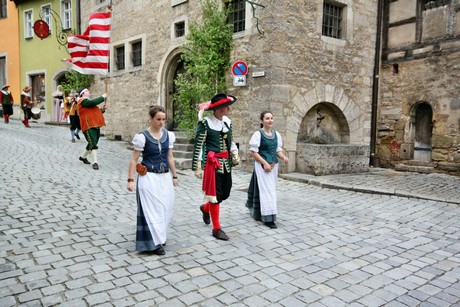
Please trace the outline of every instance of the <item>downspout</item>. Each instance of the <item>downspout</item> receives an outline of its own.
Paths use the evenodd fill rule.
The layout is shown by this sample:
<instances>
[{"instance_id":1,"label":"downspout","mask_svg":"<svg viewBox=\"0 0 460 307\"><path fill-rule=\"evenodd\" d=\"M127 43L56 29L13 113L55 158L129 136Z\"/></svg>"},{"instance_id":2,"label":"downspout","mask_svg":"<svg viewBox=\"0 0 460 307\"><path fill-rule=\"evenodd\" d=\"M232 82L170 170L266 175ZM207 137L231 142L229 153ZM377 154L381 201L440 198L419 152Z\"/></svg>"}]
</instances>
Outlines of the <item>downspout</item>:
<instances>
[{"instance_id":1,"label":"downspout","mask_svg":"<svg viewBox=\"0 0 460 307\"><path fill-rule=\"evenodd\" d=\"M372 95L371 118L371 124L370 147L370 166L377 167L376 147L377 139L377 118L379 90L379 72L380 64L381 42L382 28L383 4L383 0L378 0L377 23L377 28L375 50L374 68L373 79Z\"/></svg>"},{"instance_id":2,"label":"downspout","mask_svg":"<svg viewBox=\"0 0 460 307\"><path fill-rule=\"evenodd\" d=\"M77 34L81 34L81 5L80 0L77 0L76 13L76 32Z\"/></svg>"}]
</instances>

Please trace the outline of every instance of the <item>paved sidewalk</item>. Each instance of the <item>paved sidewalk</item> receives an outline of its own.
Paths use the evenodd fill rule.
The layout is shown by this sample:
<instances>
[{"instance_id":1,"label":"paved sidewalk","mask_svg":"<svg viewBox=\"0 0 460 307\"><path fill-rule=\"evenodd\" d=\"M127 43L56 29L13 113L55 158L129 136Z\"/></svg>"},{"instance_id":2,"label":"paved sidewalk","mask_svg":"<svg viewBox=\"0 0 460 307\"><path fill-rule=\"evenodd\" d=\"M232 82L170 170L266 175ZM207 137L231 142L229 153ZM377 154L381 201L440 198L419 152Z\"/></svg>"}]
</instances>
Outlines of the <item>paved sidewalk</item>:
<instances>
[{"instance_id":1,"label":"paved sidewalk","mask_svg":"<svg viewBox=\"0 0 460 307\"><path fill-rule=\"evenodd\" d=\"M460 204L460 177L437 173L427 174L422 174L410 172L400 172L389 169L377 168L370 168L369 172L354 174L343 174L319 176L297 173L283 174L279 176L285 179L333 189L348 190L357 192L398 196Z\"/></svg>"},{"instance_id":2,"label":"paved sidewalk","mask_svg":"<svg viewBox=\"0 0 460 307\"><path fill-rule=\"evenodd\" d=\"M0 123L1 180L0 197L0 306L294 306L460 306L460 208L454 196L458 191L458 178L441 175L423 175L377 170L364 174L315 177L301 176L312 184L279 178L277 189L278 201L277 229L273 230L252 219L245 207L250 174L235 167L231 197L221 205L221 224L231 240L222 242L211 237L211 227L203 223L199 209L201 202L200 183L189 170L179 172L179 186L175 190L175 207L169 230L165 256L146 256L135 252L136 207L135 194L126 190L127 168L131 154L126 143L101 139L98 160L101 169L97 171L77 160L85 145L83 140L71 144L68 128L32 123L32 128L27 129L18 121L13 120L7 125ZM399 191L411 192L402 198ZM431 196L431 201L420 196Z\"/></svg>"}]
</instances>

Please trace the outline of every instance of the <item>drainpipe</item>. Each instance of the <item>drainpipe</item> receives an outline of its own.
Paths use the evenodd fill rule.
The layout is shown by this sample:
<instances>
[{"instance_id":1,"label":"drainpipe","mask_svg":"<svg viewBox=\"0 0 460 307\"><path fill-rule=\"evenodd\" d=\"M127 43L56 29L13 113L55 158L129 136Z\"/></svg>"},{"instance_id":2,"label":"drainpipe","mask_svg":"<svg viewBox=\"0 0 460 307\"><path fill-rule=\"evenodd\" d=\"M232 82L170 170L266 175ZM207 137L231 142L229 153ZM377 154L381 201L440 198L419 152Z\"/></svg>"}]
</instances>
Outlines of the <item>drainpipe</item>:
<instances>
[{"instance_id":1,"label":"drainpipe","mask_svg":"<svg viewBox=\"0 0 460 307\"><path fill-rule=\"evenodd\" d=\"M76 13L76 30L77 34L81 34L81 5L80 0L77 0Z\"/></svg>"},{"instance_id":2,"label":"drainpipe","mask_svg":"<svg viewBox=\"0 0 460 307\"><path fill-rule=\"evenodd\" d=\"M377 166L376 148L377 136L377 120L379 85L379 73L380 63L381 43L382 27L383 5L383 0L378 0L377 23L377 28L375 50L374 70L373 77L372 97L371 116L371 124L370 157L370 166Z\"/></svg>"}]
</instances>

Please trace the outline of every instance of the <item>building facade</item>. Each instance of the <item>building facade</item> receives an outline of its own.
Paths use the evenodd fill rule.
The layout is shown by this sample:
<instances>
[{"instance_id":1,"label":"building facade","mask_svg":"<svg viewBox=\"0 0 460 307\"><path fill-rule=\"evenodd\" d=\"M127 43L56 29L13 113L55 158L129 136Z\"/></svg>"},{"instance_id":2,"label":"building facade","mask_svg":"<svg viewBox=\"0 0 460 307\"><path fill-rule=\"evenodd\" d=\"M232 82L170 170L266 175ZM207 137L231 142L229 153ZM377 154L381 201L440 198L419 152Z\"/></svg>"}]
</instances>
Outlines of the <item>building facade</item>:
<instances>
[{"instance_id":1,"label":"building facade","mask_svg":"<svg viewBox=\"0 0 460 307\"><path fill-rule=\"evenodd\" d=\"M392 1L386 0L385 3L380 91L379 100L377 153L380 165L387 167L421 166L430 169L460 173L460 0L440 0L436 1L418 0L404 0Z\"/></svg>"},{"instance_id":2,"label":"building facade","mask_svg":"<svg viewBox=\"0 0 460 307\"><path fill-rule=\"evenodd\" d=\"M41 0L37 1L15 0L16 7L18 8L19 24L20 68L20 84L32 86L32 99L36 107L41 108L40 120L56 122L65 122L60 100L52 98L59 84L65 81L65 74L68 70L62 59L68 58L66 36L76 32L77 16L76 12L77 0ZM40 34L35 33L34 26L38 28Z\"/></svg>"},{"instance_id":3,"label":"building facade","mask_svg":"<svg viewBox=\"0 0 460 307\"><path fill-rule=\"evenodd\" d=\"M274 0L269 2L234 0L230 4L222 0L221 6L232 5L231 19L234 25L234 40L233 61L245 61L249 68L245 86L233 85L233 78L230 66L227 73L230 86L229 93L238 97L238 102L232 106L231 116L233 123L235 140L240 147L243 165L248 161L248 142L251 135L259 126L259 114L268 108L275 115L275 129L284 136L284 148L292 163L281 168L282 172L302 171L317 173L360 171L366 169L369 162L369 151L371 120L371 103L377 15L377 0L301 1ZM172 97L174 90L174 78L184 69L180 62L181 46L185 41L190 21L199 19L201 12L201 1L188 0L134 1L112 0L112 10L111 63L108 84L109 99L106 114L107 125L104 132L109 135L121 135L123 139L129 140L147 124L149 105L158 104L166 107L168 119L172 119L175 109ZM82 21L87 21L92 12L104 10L109 1L84 1L82 5ZM105 92L105 80L97 77L93 91Z\"/></svg>"},{"instance_id":4,"label":"building facade","mask_svg":"<svg viewBox=\"0 0 460 307\"><path fill-rule=\"evenodd\" d=\"M12 92L13 98L19 101L21 91L21 87L19 71L20 66L19 57L19 38L18 13L14 3L7 0L0 0L0 48L0 88L4 85L10 85L10 91Z\"/></svg>"}]
</instances>

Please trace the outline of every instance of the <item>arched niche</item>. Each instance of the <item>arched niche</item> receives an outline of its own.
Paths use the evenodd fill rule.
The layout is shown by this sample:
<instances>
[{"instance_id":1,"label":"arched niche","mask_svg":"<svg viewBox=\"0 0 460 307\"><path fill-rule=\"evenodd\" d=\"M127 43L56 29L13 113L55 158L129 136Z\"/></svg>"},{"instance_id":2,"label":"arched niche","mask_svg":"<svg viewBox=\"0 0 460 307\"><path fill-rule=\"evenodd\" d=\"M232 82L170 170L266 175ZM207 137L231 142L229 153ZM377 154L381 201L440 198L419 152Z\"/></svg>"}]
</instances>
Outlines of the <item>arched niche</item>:
<instances>
[{"instance_id":1,"label":"arched niche","mask_svg":"<svg viewBox=\"0 0 460 307\"><path fill-rule=\"evenodd\" d=\"M303 143L324 144L349 144L350 140L350 132L348 123L342 111L334 104L326 102L322 102L313 106L305 115L300 126L297 142Z\"/></svg>"}]
</instances>

